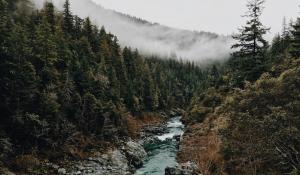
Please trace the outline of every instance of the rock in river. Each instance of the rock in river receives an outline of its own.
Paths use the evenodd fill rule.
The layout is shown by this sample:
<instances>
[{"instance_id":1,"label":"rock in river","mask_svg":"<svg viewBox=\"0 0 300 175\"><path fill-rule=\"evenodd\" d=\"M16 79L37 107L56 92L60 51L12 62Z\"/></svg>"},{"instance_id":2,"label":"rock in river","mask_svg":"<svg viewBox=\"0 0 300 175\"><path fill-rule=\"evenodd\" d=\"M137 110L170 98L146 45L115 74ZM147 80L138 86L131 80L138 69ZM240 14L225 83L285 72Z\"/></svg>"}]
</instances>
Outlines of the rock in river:
<instances>
[{"instance_id":1,"label":"rock in river","mask_svg":"<svg viewBox=\"0 0 300 175\"><path fill-rule=\"evenodd\" d=\"M197 165L191 162L186 162L188 163L185 163L178 165L174 167L167 167L165 170L165 175L201 175L198 173L198 169Z\"/></svg>"}]
</instances>

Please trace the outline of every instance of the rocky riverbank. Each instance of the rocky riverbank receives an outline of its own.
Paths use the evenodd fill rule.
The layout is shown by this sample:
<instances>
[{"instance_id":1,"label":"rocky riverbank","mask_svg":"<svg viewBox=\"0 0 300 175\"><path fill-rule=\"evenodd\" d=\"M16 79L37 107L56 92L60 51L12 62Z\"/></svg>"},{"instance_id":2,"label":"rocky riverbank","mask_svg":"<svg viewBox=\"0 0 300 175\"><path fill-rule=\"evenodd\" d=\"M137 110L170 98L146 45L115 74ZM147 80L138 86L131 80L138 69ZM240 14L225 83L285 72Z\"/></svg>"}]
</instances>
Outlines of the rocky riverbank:
<instances>
[{"instance_id":1,"label":"rocky riverbank","mask_svg":"<svg viewBox=\"0 0 300 175\"><path fill-rule=\"evenodd\" d=\"M36 172L32 174L47 174L70 175L86 175L90 174L95 175L130 175L134 174L135 170L143 165L143 161L147 155L142 145L134 141L129 139L128 141L119 141L118 146L105 151L91 153L91 156L87 158L75 160L65 160L58 163L54 163L47 160L38 160L28 156L25 161L26 161L27 166L34 167L39 167L37 168L30 170L31 169L26 170L30 172ZM15 175L14 173L5 168L0 168L0 174L7 175ZM17 174L23 174L22 172Z\"/></svg>"},{"instance_id":2,"label":"rocky riverbank","mask_svg":"<svg viewBox=\"0 0 300 175\"><path fill-rule=\"evenodd\" d=\"M139 126L135 128L138 133L137 136L132 138L128 137L121 140L114 140L114 146L107 149L97 151L97 149L82 158L68 159L55 163L45 159L45 161L41 160L36 160L29 156L27 160L23 160L33 166L31 167L39 167L40 170L34 170L34 172L40 172L40 174L49 174L72 175L84 175L88 174L99 175L131 175L135 173L137 169L143 166L143 162L147 157L147 153L143 146L151 144L154 145L162 141L158 136L162 136L168 134L169 130L167 121L174 117L183 115L183 111L179 109L174 109L167 113L161 112L157 118L152 116L153 120L148 119L152 117L145 117L146 121L141 118L141 121L133 121L139 125ZM189 166L184 165L180 165L175 167L166 169L166 174L172 175L172 172L189 172L191 168L185 168ZM12 175L15 174L6 169L2 169L1 174L8 174ZM178 142L180 140L180 136L176 136L171 138Z\"/></svg>"},{"instance_id":3,"label":"rocky riverbank","mask_svg":"<svg viewBox=\"0 0 300 175\"><path fill-rule=\"evenodd\" d=\"M189 162L193 162L196 172L200 174L224 174L224 158L220 155L221 141L220 137L218 134L219 130L223 128L220 127L225 125L226 121L223 117L213 113L209 113L202 122L195 122L188 116L183 117L183 121L186 125L185 132L181 140L179 149L177 157L178 162L182 164Z\"/></svg>"},{"instance_id":4,"label":"rocky riverbank","mask_svg":"<svg viewBox=\"0 0 300 175\"><path fill-rule=\"evenodd\" d=\"M182 115L182 110L178 109L173 109L167 114L162 112L158 115L160 115L160 120L152 120L155 122L149 122L149 118L144 122L142 126L135 127L138 132L138 138L134 139L127 138L129 139L126 141L119 141L118 146L114 149L109 150L105 153L100 154L100 153L94 155L94 156L87 159L72 163L72 166L65 171L61 171L61 174L72 175L90 174L97 175L129 175L134 174L137 169L143 166L143 162L147 156L147 154L143 146L144 145L155 144L161 141L157 136L166 134L168 132L167 119Z\"/></svg>"},{"instance_id":5,"label":"rocky riverbank","mask_svg":"<svg viewBox=\"0 0 300 175\"><path fill-rule=\"evenodd\" d=\"M180 120L184 114L184 111L180 110L172 111L171 116L167 123L156 126L157 127L144 128L145 134L141 133L146 136L143 140L148 152L150 154L143 167L143 168L138 170L137 175L147 174L162 175L162 174L169 175L198 175L199 173L197 164L193 163L194 162L189 161L185 163L177 163L176 158L176 154L178 150L179 144L181 140L184 128L184 126Z\"/></svg>"},{"instance_id":6,"label":"rocky riverbank","mask_svg":"<svg viewBox=\"0 0 300 175\"><path fill-rule=\"evenodd\" d=\"M92 157L88 158L87 160L79 161L73 164L71 168L66 171L68 171L67 175L79 175L83 174L104 175L130 175L134 173L135 169L140 167L143 163L143 159L147 156L147 154L144 149L139 143L133 141L129 141L124 143L121 147L108 151L104 154L99 153Z\"/></svg>"},{"instance_id":7,"label":"rocky riverbank","mask_svg":"<svg viewBox=\"0 0 300 175\"><path fill-rule=\"evenodd\" d=\"M165 175L201 175L198 164L197 163L193 157L198 155L197 150L193 149L194 153L190 152L190 148L194 148L196 146L194 145L189 143L190 139L194 139L194 138L190 136L194 134L193 133L197 132L197 129L191 129L192 124L190 122L186 121L187 115L183 110L181 121L184 123L185 126L183 135L181 137L177 138L179 142L178 146L178 150L176 158L178 163L176 166L172 167L167 167L165 170ZM192 156L184 153L186 153L187 152L191 153L194 155Z\"/></svg>"},{"instance_id":8,"label":"rocky riverbank","mask_svg":"<svg viewBox=\"0 0 300 175\"><path fill-rule=\"evenodd\" d=\"M186 162L188 163L183 163L176 165L178 166L172 167L167 167L165 170L165 175L196 175L200 174L198 172L198 168L196 164L191 162Z\"/></svg>"},{"instance_id":9,"label":"rocky riverbank","mask_svg":"<svg viewBox=\"0 0 300 175\"><path fill-rule=\"evenodd\" d=\"M140 119L133 121L131 119L133 129L132 133L136 133L133 136L134 139L128 138L122 141L116 141L117 145L115 148L107 150L105 153L96 153L92 156L84 160L75 161L68 164L67 168L57 168L57 172L61 174L70 175L81 175L85 174L102 175L131 175L135 173L136 169L142 167L144 159L148 156L143 146L151 143L154 144L160 140L155 136L162 135L167 132L167 125L166 121L170 118L176 116L180 114L180 109L174 109L167 113L161 112L158 117L153 116L141 117Z\"/></svg>"},{"instance_id":10,"label":"rocky riverbank","mask_svg":"<svg viewBox=\"0 0 300 175\"><path fill-rule=\"evenodd\" d=\"M153 122L148 121L143 123L143 126L139 126L137 129L138 133L138 138L133 139L129 138L125 139L127 141L117 141L117 146L113 149L108 150L104 153L96 153L91 157L87 159L73 162L63 171L59 174L72 175L82 175L86 174L101 175L131 175L135 173L136 169L142 167L144 161L147 156L147 154L143 146L143 145L156 142L158 138L154 135L165 133L167 128L165 121L168 119L167 114L161 113L158 120ZM57 168L57 173L59 170Z\"/></svg>"}]
</instances>

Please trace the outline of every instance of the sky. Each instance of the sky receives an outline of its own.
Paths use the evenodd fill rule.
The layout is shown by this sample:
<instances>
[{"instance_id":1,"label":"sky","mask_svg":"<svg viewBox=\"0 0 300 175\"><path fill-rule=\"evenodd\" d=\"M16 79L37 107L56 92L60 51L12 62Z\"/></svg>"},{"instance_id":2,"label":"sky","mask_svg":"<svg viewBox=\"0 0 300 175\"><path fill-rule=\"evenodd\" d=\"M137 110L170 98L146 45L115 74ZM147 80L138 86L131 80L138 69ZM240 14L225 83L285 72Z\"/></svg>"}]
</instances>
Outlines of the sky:
<instances>
[{"instance_id":1,"label":"sky","mask_svg":"<svg viewBox=\"0 0 300 175\"><path fill-rule=\"evenodd\" d=\"M220 34L229 35L237 32L237 28L245 23L245 18L240 17L247 11L246 4L247 0L92 0L106 8L111 9L145 19L152 22L155 22L172 27L191 30L202 31L208 31ZM275 34L281 31L283 17L287 17L288 22L291 18L295 19L299 16L300 8L299 9L300 1L298 0L266 0L264 13L262 17L262 21L266 26L271 27L271 30L267 37L270 39Z\"/></svg>"}]
</instances>

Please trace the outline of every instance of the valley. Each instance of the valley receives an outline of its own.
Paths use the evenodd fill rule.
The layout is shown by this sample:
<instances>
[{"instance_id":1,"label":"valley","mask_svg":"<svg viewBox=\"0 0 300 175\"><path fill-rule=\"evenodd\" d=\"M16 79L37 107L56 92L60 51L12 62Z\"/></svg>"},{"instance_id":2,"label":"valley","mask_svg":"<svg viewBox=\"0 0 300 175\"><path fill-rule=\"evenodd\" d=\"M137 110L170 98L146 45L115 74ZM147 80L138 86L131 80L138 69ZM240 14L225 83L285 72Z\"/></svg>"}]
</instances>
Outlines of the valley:
<instances>
[{"instance_id":1,"label":"valley","mask_svg":"<svg viewBox=\"0 0 300 175\"><path fill-rule=\"evenodd\" d=\"M155 23L102 7L90 0L58 0L48 1L26 0L0 0L0 174L9 175L193 175L275 175L287 174L297 175L300 171L300 17L287 23L284 17L281 31L271 41L265 38L270 29L261 21L265 6L275 9L263 0L249 0L246 5L245 22L232 37L209 32L182 30Z\"/></svg>"}]
</instances>

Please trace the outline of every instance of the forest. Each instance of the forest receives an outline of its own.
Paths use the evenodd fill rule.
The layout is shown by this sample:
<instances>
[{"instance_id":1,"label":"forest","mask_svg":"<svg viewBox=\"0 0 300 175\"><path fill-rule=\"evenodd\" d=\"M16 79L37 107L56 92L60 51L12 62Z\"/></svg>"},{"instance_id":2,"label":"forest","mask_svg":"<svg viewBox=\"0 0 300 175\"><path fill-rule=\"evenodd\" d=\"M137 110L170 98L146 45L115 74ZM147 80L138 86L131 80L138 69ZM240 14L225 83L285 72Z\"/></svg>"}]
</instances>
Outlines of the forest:
<instances>
[{"instance_id":1,"label":"forest","mask_svg":"<svg viewBox=\"0 0 300 175\"><path fill-rule=\"evenodd\" d=\"M104 27L100 28L91 24L90 18L82 19L72 14L68 0L66 2L62 13L56 11L52 3L46 3L42 10L35 10L30 7L30 3L22 0L9 1L0 0L0 48L1 60L0 69L1 73L0 82L0 107L1 111L0 124L0 159L2 163L12 162L16 155L25 155L33 152L45 156L63 157L65 153L63 145L77 132L97 140L113 141L117 137L128 137L127 118L129 113L135 117L140 117L145 112L157 112L174 107L186 105L191 98L194 90L198 85L203 76L201 69L192 63L167 59L162 60L155 57L145 57L139 54L138 50L129 47L121 48L118 42L118 38L112 34L106 32Z\"/></svg>"},{"instance_id":2,"label":"forest","mask_svg":"<svg viewBox=\"0 0 300 175\"><path fill-rule=\"evenodd\" d=\"M260 20L264 7L264 0L254 0L247 3L248 10L245 16L247 20L245 25L239 29L240 33L233 36L236 42L233 46L234 50L229 60L216 74L215 81L205 89L201 88L196 91L187 110L187 114L184 120L188 126L190 140L183 143L184 147L179 154L180 161L191 159L196 162L202 174L239 174L248 175L259 174L263 175L270 174L300 174L300 168L299 154L300 148L300 67L300 17L288 23L283 19L282 33L277 34L270 45L264 36L271 29L264 26ZM201 151L201 147L207 148Z\"/></svg>"},{"instance_id":3,"label":"forest","mask_svg":"<svg viewBox=\"0 0 300 175\"><path fill-rule=\"evenodd\" d=\"M41 10L34 9L28 0L0 0L0 169L5 166L15 172L22 172L26 174L42 174L36 169L28 169L26 162L30 162L45 158L54 161L71 158L81 159L83 152L88 152L96 147L114 146L116 141L132 137L130 120L143 118L176 108L187 109L183 119L188 131L184 134L181 149L178 155L179 162L190 160L196 162L200 174L273 174L300 174L300 21L300 17L288 24L284 23L282 33L278 34L269 45L264 36L270 30L261 23L260 18L263 11L264 0L253 0L248 2L247 22L233 38L237 41L232 47L233 52L227 62L203 66L184 60L142 55L136 48L121 47L116 36L106 31L104 26L94 26L89 18L83 19L73 14L70 8L70 2L65 0L63 12L57 11L52 2L46 2ZM73 142L79 137L93 141L83 146ZM207 146L207 150L201 150L202 146ZM78 151L71 151L70 147L74 148Z\"/></svg>"}]
</instances>

